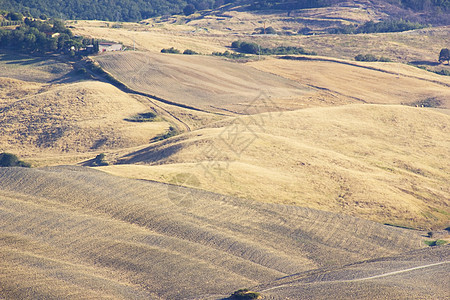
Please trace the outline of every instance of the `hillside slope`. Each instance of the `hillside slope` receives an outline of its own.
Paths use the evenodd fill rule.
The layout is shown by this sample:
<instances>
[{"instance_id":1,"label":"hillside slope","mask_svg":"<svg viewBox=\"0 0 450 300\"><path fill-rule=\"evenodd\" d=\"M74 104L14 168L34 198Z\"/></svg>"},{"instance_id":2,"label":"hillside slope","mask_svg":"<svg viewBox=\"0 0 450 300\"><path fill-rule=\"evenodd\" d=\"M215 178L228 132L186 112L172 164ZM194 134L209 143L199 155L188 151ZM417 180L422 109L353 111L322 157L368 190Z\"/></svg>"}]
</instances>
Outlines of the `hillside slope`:
<instances>
[{"instance_id":1,"label":"hillside slope","mask_svg":"<svg viewBox=\"0 0 450 300\"><path fill-rule=\"evenodd\" d=\"M125 164L103 168L108 172L129 177L148 179L166 182L177 181L177 176L194 177L198 182L182 180L181 184L265 202L293 204L358 216L376 221L423 228L444 228L449 225L450 173L450 116L430 109L401 106L373 105L364 104L324 108L313 108L288 112L276 112L228 119L204 129L194 131L124 156L118 163Z\"/></svg>"},{"instance_id":2,"label":"hillside slope","mask_svg":"<svg viewBox=\"0 0 450 300\"><path fill-rule=\"evenodd\" d=\"M124 119L149 110L148 105L108 84L94 81L84 81L75 83L54 85L47 85L10 79L0 78L0 85L3 87L0 96L0 150L7 151L24 155L38 154L42 152L67 153L82 152L135 146L148 143L151 138L166 131L169 126L167 122L150 122L144 123L128 122Z\"/></svg>"},{"instance_id":3,"label":"hillside slope","mask_svg":"<svg viewBox=\"0 0 450 300\"><path fill-rule=\"evenodd\" d=\"M73 298L94 299L100 297L119 299L199 299L224 296L239 288L266 283L287 275L322 267L338 266L362 260L392 255L426 246L417 232L387 226L343 215L286 205L264 204L202 191L153 182L120 178L90 169L78 167L55 167L42 169L0 168L0 265L3 270L0 274L0 296L8 298Z\"/></svg>"},{"instance_id":4,"label":"hillside slope","mask_svg":"<svg viewBox=\"0 0 450 300\"><path fill-rule=\"evenodd\" d=\"M254 288L262 292L266 299L329 299L333 298L342 299L348 298L367 299L446 299L450 297L450 293L447 287L449 282L447 277L450 261L450 246L445 246L405 253L399 256L374 260L347 266L340 269L332 269L318 270L290 276L261 287Z\"/></svg>"}]
</instances>

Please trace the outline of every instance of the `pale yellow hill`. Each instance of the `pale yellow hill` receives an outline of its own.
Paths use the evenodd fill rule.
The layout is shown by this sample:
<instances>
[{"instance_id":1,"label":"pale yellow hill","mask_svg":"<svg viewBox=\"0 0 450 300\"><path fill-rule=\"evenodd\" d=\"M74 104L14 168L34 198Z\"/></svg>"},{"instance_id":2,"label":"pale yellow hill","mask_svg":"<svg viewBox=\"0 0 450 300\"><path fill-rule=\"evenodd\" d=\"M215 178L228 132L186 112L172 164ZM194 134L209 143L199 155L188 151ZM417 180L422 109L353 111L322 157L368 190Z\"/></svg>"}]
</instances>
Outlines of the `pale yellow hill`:
<instances>
[{"instance_id":1,"label":"pale yellow hill","mask_svg":"<svg viewBox=\"0 0 450 300\"><path fill-rule=\"evenodd\" d=\"M39 83L31 82L27 82L11 78L4 77L0 77L0 105L3 105L14 102L18 99L23 98L29 95L35 94L41 90L44 89L45 85Z\"/></svg>"},{"instance_id":2,"label":"pale yellow hill","mask_svg":"<svg viewBox=\"0 0 450 300\"><path fill-rule=\"evenodd\" d=\"M120 91L111 85L105 83L90 81L85 81L71 84L55 85L48 89L36 92L40 85L31 83L26 85L16 81L9 81L15 86L20 85L24 94L29 93L24 98L14 99L7 93L0 107L0 128L0 150L23 155L39 155L42 151L50 153L68 153L97 151L135 146L148 143L151 138L166 131L169 126L167 122L146 122L140 123L124 121L135 114L149 111L149 105Z\"/></svg>"},{"instance_id":3,"label":"pale yellow hill","mask_svg":"<svg viewBox=\"0 0 450 300\"><path fill-rule=\"evenodd\" d=\"M305 208L284 205L264 204L207 192L151 182L121 178L90 169L78 167L58 167L54 168L0 168L0 296L7 299L194 299L222 299L237 289L267 283L288 275L324 267L337 267L362 260L398 254L407 251L427 247L417 232L391 227L352 217Z\"/></svg>"},{"instance_id":4,"label":"pale yellow hill","mask_svg":"<svg viewBox=\"0 0 450 300\"><path fill-rule=\"evenodd\" d=\"M318 108L241 117L218 123L212 128L198 130L127 155L120 162L124 164L102 168L106 172L129 177L177 183L264 202L293 204L353 215L376 221L423 228L444 228L449 225L450 173L450 116L429 109L400 106L351 105L333 108Z\"/></svg>"}]
</instances>

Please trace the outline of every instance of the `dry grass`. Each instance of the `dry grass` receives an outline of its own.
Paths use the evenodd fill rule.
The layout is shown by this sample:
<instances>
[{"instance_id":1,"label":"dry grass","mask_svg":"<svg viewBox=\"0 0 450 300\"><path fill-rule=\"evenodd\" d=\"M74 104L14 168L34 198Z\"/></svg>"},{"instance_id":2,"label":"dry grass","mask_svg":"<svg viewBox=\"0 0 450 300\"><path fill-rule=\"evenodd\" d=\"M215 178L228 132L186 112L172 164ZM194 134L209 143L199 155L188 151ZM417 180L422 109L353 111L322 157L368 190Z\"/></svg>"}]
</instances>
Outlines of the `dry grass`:
<instances>
[{"instance_id":1,"label":"dry grass","mask_svg":"<svg viewBox=\"0 0 450 300\"><path fill-rule=\"evenodd\" d=\"M23 54L4 52L3 49L0 53L0 67L1 77L6 77L26 81L45 83L57 80L63 78L72 71L72 67L70 65L50 57L31 56Z\"/></svg>"},{"instance_id":2,"label":"dry grass","mask_svg":"<svg viewBox=\"0 0 450 300\"><path fill-rule=\"evenodd\" d=\"M349 35L334 35L328 34L312 36L292 35L270 35L266 36L252 35L255 28L264 26L266 20L266 27L272 26L279 31L288 31L295 32L306 26L313 28L323 28L334 24L365 21L368 14L372 18L376 19L386 13L358 9L344 8L340 10L332 9L312 10L304 12L305 16L293 16L289 18L284 14L274 14L268 15L243 12L227 12L225 17L210 16L188 22L184 16L164 22L155 22L155 20L148 20L149 25L130 23L123 23L123 29L113 29L105 26L105 22L84 21L73 24L75 33L100 38L119 41L132 48L134 43L138 49L143 51L158 52L163 48L174 47L182 50L191 49L204 54L210 54L215 51L226 51L234 40L254 41L268 47L281 45L302 46L310 51L315 51L320 55L339 58L352 59L358 54L370 53L374 55L387 57L396 62L420 62L424 65L436 63L441 49L447 47L446 40L450 30L449 26L430 28L405 32ZM441 65L436 68L450 69L445 65ZM324 15L329 15L329 19L324 21ZM310 19L317 24L308 24ZM338 18L332 14L340 14ZM313 18L318 18L317 23Z\"/></svg>"},{"instance_id":3,"label":"dry grass","mask_svg":"<svg viewBox=\"0 0 450 300\"><path fill-rule=\"evenodd\" d=\"M164 132L169 126L167 122L136 123L123 120L140 112L144 112L150 109L147 105L107 84L93 81L87 81L69 84L54 85L43 90L39 84L21 82L14 80L2 80L4 85L8 85L1 102L0 133L0 149L22 155L38 155L43 152L47 154L103 151L108 149L132 147L148 143L152 137Z\"/></svg>"},{"instance_id":4,"label":"dry grass","mask_svg":"<svg viewBox=\"0 0 450 300\"><path fill-rule=\"evenodd\" d=\"M450 193L449 186L449 116L429 109L397 106L363 105L353 105L334 108L319 108L288 112L257 115L223 121L210 128L196 131L124 156L121 163L134 165L120 165L102 168L108 172L123 176L169 182L179 174L193 174L199 179L199 188L264 202L293 204L353 215L377 221L422 228L446 228L449 220L448 201Z\"/></svg>"},{"instance_id":5,"label":"dry grass","mask_svg":"<svg viewBox=\"0 0 450 300\"><path fill-rule=\"evenodd\" d=\"M60 167L42 169L0 168L0 267L0 294L7 298L53 298L94 299L98 297L120 299L146 298L181 299L216 297L227 295L238 288L270 282L280 277L321 267L330 267L426 247L418 233L341 215L292 206L265 204L215 194L156 183L120 178L84 168Z\"/></svg>"}]
</instances>

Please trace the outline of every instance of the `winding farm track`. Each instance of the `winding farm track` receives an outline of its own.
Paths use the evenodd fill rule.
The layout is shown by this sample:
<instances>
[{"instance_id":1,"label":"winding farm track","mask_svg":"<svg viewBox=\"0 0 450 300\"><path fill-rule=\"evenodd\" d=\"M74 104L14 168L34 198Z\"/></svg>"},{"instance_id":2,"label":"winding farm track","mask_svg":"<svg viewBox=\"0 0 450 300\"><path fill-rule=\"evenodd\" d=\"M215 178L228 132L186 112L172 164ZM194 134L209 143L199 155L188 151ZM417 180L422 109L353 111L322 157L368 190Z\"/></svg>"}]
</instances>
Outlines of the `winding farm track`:
<instances>
[{"instance_id":1,"label":"winding farm track","mask_svg":"<svg viewBox=\"0 0 450 300\"><path fill-rule=\"evenodd\" d=\"M31 295L49 298L62 297L70 293L80 298L91 299L99 296L126 299L145 297L151 299L204 299L221 295L226 296L236 289L262 284L292 274L324 267L340 266L363 260L396 254L425 247L417 233L343 215L292 206L259 203L198 190L147 181L120 178L87 168L77 167L53 167L40 169L4 168L0 170L0 284L0 295L10 298L27 298ZM52 290L47 289L39 283L52 281Z\"/></svg>"},{"instance_id":2,"label":"winding farm track","mask_svg":"<svg viewBox=\"0 0 450 300\"><path fill-rule=\"evenodd\" d=\"M266 299L328 299L332 297L338 299L356 298L362 299L447 299L450 295L448 288L450 282L448 278L450 250L450 246L444 246L414 251L397 256L384 258L353 264L339 268L332 268L320 270L289 276L266 286L255 287L255 289L266 295Z\"/></svg>"}]
</instances>

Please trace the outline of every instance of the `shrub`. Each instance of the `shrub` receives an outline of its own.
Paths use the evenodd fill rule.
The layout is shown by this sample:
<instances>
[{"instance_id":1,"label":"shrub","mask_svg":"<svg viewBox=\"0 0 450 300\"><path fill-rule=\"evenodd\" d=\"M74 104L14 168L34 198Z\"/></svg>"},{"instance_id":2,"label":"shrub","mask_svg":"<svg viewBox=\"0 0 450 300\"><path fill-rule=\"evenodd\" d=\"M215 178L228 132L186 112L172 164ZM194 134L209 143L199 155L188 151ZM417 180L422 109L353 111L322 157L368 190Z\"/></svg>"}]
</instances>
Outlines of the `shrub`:
<instances>
[{"instance_id":1,"label":"shrub","mask_svg":"<svg viewBox=\"0 0 450 300\"><path fill-rule=\"evenodd\" d=\"M245 300L256 299L260 298L260 294L256 292L249 291L248 289L241 289L236 291L228 298L230 299Z\"/></svg>"},{"instance_id":2,"label":"shrub","mask_svg":"<svg viewBox=\"0 0 450 300\"><path fill-rule=\"evenodd\" d=\"M124 119L127 121L132 122L150 122L155 121L155 120L157 116L155 113L151 112L146 112L148 113L140 113L132 117Z\"/></svg>"},{"instance_id":3,"label":"shrub","mask_svg":"<svg viewBox=\"0 0 450 300\"><path fill-rule=\"evenodd\" d=\"M442 63L446 61L450 64L450 50L447 48L442 48L439 55L439 63Z\"/></svg>"},{"instance_id":4,"label":"shrub","mask_svg":"<svg viewBox=\"0 0 450 300\"><path fill-rule=\"evenodd\" d=\"M9 153L0 153L0 167L31 167L31 165L30 164L19 160L16 155Z\"/></svg>"},{"instance_id":5,"label":"shrub","mask_svg":"<svg viewBox=\"0 0 450 300\"><path fill-rule=\"evenodd\" d=\"M232 48L236 48L236 49L240 48L242 41L238 40L233 42L232 42L231 46Z\"/></svg>"},{"instance_id":6,"label":"shrub","mask_svg":"<svg viewBox=\"0 0 450 300\"><path fill-rule=\"evenodd\" d=\"M199 53L190 49L185 49L187 50L184 50L183 54L188 55L195 55L199 54Z\"/></svg>"},{"instance_id":7,"label":"shrub","mask_svg":"<svg viewBox=\"0 0 450 300\"><path fill-rule=\"evenodd\" d=\"M161 134L155 137L151 140L152 142L159 141L166 139L167 139L174 136L178 134L178 133L177 129L172 126L170 126L168 132L164 134Z\"/></svg>"},{"instance_id":8,"label":"shrub","mask_svg":"<svg viewBox=\"0 0 450 300\"><path fill-rule=\"evenodd\" d=\"M98 155L92 160L91 166L106 166L110 164L105 160L105 158L106 154L102 153Z\"/></svg>"},{"instance_id":9,"label":"shrub","mask_svg":"<svg viewBox=\"0 0 450 300\"><path fill-rule=\"evenodd\" d=\"M173 47L169 48L165 48L161 50L161 53L165 53L180 54L180 50L176 49Z\"/></svg>"},{"instance_id":10,"label":"shrub","mask_svg":"<svg viewBox=\"0 0 450 300\"><path fill-rule=\"evenodd\" d=\"M213 52L212 55L215 56L221 56L226 57L232 59L246 58L247 56L245 54L239 53L231 52L227 50L228 51L220 52Z\"/></svg>"},{"instance_id":11,"label":"shrub","mask_svg":"<svg viewBox=\"0 0 450 300\"><path fill-rule=\"evenodd\" d=\"M196 10L195 6L192 4L187 4L183 9L183 13L187 16L193 14Z\"/></svg>"},{"instance_id":12,"label":"shrub","mask_svg":"<svg viewBox=\"0 0 450 300\"><path fill-rule=\"evenodd\" d=\"M371 54L367 54L363 55L364 54L357 54L354 59L357 61L374 62L391 62L393 61L388 58L384 57L379 57L379 58Z\"/></svg>"},{"instance_id":13,"label":"shrub","mask_svg":"<svg viewBox=\"0 0 450 300\"><path fill-rule=\"evenodd\" d=\"M440 100L433 97L429 97L431 98L425 98L427 99L417 101L410 104L411 106L424 107L429 107L434 108L439 107L442 103Z\"/></svg>"},{"instance_id":14,"label":"shrub","mask_svg":"<svg viewBox=\"0 0 450 300\"><path fill-rule=\"evenodd\" d=\"M262 28L264 27L257 27L259 28L255 28L255 33L258 34L277 34L277 31L272 27Z\"/></svg>"},{"instance_id":15,"label":"shrub","mask_svg":"<svg viewBox=\"0 0 450 300\"><path fill-rule=\"evenodd\" d=\"M259 48L258 44L250 42L241 42L240 47L238 48L240 52L251 54L258 54L259 52L260 46Z\"/></svg>"},{"instance_id":16,"label":"shrub","mask_svg":"<svg viewBox=\"0 0 450 300\"><path fill-rule=\"evenodd\" d=\"M443 69L439 71L435 71L433 72L440 75L449 76L450 76L450 71L448 70Z\"/></svg>"},{"instance_id":17,"label":"shrub","mask_svg":"<svg viewBox=\"0 0 450 300\"><path fill-rule=\"evenodd\" d=\"M300 47L286 46L280 46L273 48L268 48L260 47L257 43L238 41L232 42L232 47L237 49L239 52L251 54L272 55L300 54L307 55L316 55L316 52L307 52L304 48Z\"/></svg>"}]
</instances>

